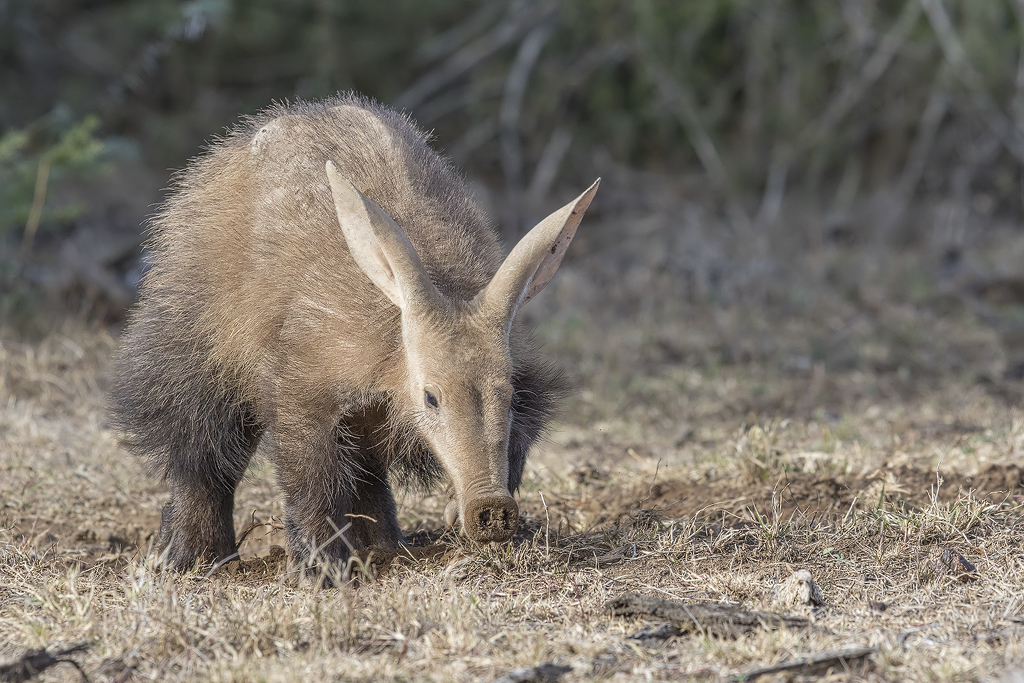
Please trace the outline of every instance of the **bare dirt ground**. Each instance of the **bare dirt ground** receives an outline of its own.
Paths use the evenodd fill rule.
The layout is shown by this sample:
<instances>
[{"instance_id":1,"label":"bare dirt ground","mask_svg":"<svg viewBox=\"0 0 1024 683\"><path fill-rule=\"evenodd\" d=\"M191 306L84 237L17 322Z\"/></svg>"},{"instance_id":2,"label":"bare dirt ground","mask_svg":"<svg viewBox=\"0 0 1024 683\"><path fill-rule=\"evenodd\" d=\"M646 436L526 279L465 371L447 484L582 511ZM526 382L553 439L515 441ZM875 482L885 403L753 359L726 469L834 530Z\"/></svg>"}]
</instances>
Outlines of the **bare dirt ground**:
<instances>
[{"instance_id":1,"label":"bare dirt ground","mask_svg":"<svg viewBox=\"0 0 1024 683\"><path fill-rule=\"evenodd\" d=\"M846 679L933 681L998 680L1024 672L1024 418L1018 407L1023 387L1005 327L981 324L971 301L956 294L944 308L879 295L891 270L872 271L840 248L815 253L802 272L858 271L855 294L822 294L794 303L794 292L816 291L813 282L781 298L770 291L752 304L737 296L716 306L696 305L675 289L684 270L696 288L708 286L699 262L654 267L625 248L611 251L581 234L580 250L532 312L551 354L561 359L580 389L546 442L533 453L520 494L523 525L512 543L479 547L442 533L443 496L409 491L400 503L400 519L414 546L413 557L372 557L352 584L329 590L295 582L277 552L282 504L267 460L257 462L236 498L236 528L254 527L241 546L242 559L212 573L162 575L149 551L165 494L161 483L123 453L104 416L103 379L116 339L107 332L71 327L33 343L0 335L0 664L18 659L27 649L90 645L72 656L93 681L166 680L492 680L519 668L551 663L571 667L561 680L719 680L815 653L860 645L872 653L820 675ZM605 603L628 592L672 600L735 605L808 619L803 627L756 628L734 637L659 629L659 619L611 616ZM796 605L782 590L788 577L808 569L820 588L824 605ZM65 663L43 673L39 680L79 680L77 670ZM618 274L614 297L592 294L611 270ZM1010 320L1012 311L981 298L978 304ZM898 277L910 278L915 264L904 260Z\"/></svg>"}]
</instances>

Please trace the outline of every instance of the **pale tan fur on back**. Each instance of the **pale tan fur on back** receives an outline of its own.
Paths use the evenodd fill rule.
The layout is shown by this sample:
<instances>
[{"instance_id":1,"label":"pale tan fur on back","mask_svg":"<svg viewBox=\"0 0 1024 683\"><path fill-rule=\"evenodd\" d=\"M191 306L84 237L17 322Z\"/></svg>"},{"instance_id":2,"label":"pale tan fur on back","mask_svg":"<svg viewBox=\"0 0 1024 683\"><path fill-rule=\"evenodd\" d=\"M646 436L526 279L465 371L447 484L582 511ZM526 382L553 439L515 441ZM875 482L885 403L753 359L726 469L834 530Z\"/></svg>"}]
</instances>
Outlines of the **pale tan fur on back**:
<instances>
[{"instance_id":1,"label":"pale tan fur on back","mask_svg":"<svg viewBox=\"0 0 1024 683\"><path fill-rule=\"evenodd\" d=\"M164 471L172 492L163 512L158 544L173 567L188 568L198 561L228 558L236 549L232 515L234 492L262 438L268 436L286 504L285 524L293 557L344 563L352 547L395 547L403 541L391 485L418 484L429 488L447 475L467 534L480 541L507 540L518 525L518 508L513 498L530 447L542 431L564 389L557 373L539 359L528 334L482 303L502 260L497 237L471 199L464 180L405 117L354 95L319 102L275 106L217 142L185 171L152 226L151 263L117 355L111 393L112 424L124 434L132 450ZM517 257L503 280L526 288L539 264ZM552 224L541 230L552 241L562 228Z\"/></svg>"},{"instance_id":2,"label":"pale tan fur on back","mask_svg":"<svg viewBox=\"0 0 1024 683\"><path fill-rule=\"evenodd\" d=\"M456 172L427 148L425 138L404 118L353 96L323 103L280 106L220 142L183 177L181 186L153 225L153 245L160 256L145 285L153 295L164 289L189 292L186 299L202 313L198 318L182 315L180 323L195 327L189 332L210 341L209 361L242 392L245 399L257 401L260 383L288 378L305 366L308 373L301 384L341 385L364 391L396 386L400 338L399 312L354 264L338 225L323 165L329 159L366 195L379 204L407 234L437 288L453 300L468 300L487 284L502 260L499 245Z\"/></svg>"}]
</instances>

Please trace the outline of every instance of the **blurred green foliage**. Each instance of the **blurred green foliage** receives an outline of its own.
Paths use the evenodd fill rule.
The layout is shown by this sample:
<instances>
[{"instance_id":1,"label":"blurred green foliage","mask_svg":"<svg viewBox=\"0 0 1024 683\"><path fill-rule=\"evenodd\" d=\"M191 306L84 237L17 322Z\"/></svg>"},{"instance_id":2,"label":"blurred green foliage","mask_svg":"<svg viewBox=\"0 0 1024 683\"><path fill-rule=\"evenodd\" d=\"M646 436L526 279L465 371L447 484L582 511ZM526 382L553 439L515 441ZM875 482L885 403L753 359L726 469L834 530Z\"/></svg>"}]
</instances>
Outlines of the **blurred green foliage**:
<instances>
[{"instance_id":1,"label":"blurred green foliage","mask_svg":"<svg viewBox=\"0 0 1024 683\"><path fill-rule=\"evenodd\" d=\"M62 182L90 177L102 170L104 145L94 134L100 124L98 117L88 116L57 135L47 135L45 128L38 126L9 130L0 137L0 236L25 228L35 200L41 210L40 225L62 225L73 220L87 208L80 202L57 203L45 201L47 196L59 195L59 187Z\"/></svg>"},{"instance_id":2,"label":"blurred green foliage","mask_svg":"<svg viewBox=\"0 0 1024 683\"><path fill-rule=\"evenodd\" d=\"M1024 155L1024 80L1021 76L1022 6L1012 0L841 0L815 3L804 0L403 0L118 0L0 0L0 130L15 131L59 104L102 120L101 133L137 141L152 169L179 168L204 140L275 99L320 97L352 88L409 110L464 167L479 178L523 192L544 190L547 176L577 181L590 176L599 155L627 165L671 172L702 170L720 195L759 197L775 181L788 191L800 185L813 195L842 185L844 200L900 181L902 189L950 192L956 167L983 166L968 182L992 185L1007 206L1020 207L1018 167ZM993 137L996 151L979 163L975 150Z\"/></svg>"}]
</instances>

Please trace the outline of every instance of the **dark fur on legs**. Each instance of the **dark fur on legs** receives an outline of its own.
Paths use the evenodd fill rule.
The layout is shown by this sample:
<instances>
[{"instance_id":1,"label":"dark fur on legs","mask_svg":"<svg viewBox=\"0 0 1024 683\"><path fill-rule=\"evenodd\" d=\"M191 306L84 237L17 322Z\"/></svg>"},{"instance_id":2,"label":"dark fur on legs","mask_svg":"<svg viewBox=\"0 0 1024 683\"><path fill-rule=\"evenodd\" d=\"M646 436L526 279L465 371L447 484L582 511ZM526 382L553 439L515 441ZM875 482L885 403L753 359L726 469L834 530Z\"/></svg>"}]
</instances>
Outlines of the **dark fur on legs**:
<instances>
[{"instance_id":1,"label":"dark fur on legs","mask_svg":"<svg viewBox=\"0 0 1024 683\"><path fill-rule=\"evenodd\" d=\"M177 568L186 568L194 564L196 560L211 561L225 560L236 552L235 533L233 515L235 490L259 441L261 431L242 414L229 414L221 425L222 435L220 446L188 457L172 457L167 468L167 478L171 484L171 497L163 510L158 544L166 553L169 564Z\"/></svg>"},{"instance_id":2,"label":"dark fur on legs","mask_svg":"<svg viewBox=\"0 0 1024 683\"><path fill-rule=\"evenodd\" d=\"M208 372L202 362L205 353L194 340L169 341L165 335L149 334L153 328L140 319L127 335L118 361L112 398L116 425L126 433L133 451L149 460L171 485L171 496L163 511L158 545L172 567L189 569L199 560L213 563L236 552L232 517L234 492L264 431L252 408L223 389L221 379ZM440 464L414 440L412 430L397 429L386 405L380 403L341 420L335 409L306 405L300 407L279 396L275 404L279 418L275 437L286 444L276 457L279 478L288 496L287 528L291 553L300 562L308 561L311 548L318 551L318 560L344 565L353 549L369 547L394 548L404 543L388 478L430 487L440 474ZM540 361L530 358L521 360L515 372L509 452L509 491L518 489L528 450L538 437L565 390L563 379ZM305 423L291 419L306 412L313 413Z\"/></svg>"},{"instance_id":3,"label":"dark fur on legs","mask_svg":"<svg viewBox=\"0 0 1024 683\"><path fill-rule=\"evenodd\" d=\"M115 426L123 431L133 452L146 459L170 483L171 497L163 510L158 546L171 566L187 570L200 559L209 562L226 558L235 552L235 534L232 517L234 492L263 433L251 407L223 389L222 383L203 366L204 355L194 340L172 339L152 321L139 319L126 337L117 363L111 399Z\"/></svg>"},{"instance_id":4,"label":"dark fur on legs","mask_svg":"<svg viewBox=\"0 0 1024 683\"><path fill-rule=\"evenodd\" d=\"M397 521L397 510L388 479L387 451L380 446L379 437L387 431L386 408L376 405L344 419L334 430L326 459L314 457L296 458L286 451L278 454L279 473L286 490L293 489L288 496L286 525L291 554L299 563L344 566L353 550L369 547L395 548L405 542ZM323 482L313 487L307 485L315 470ZM307 482L304 486L293 487L292 483Z\"/></svg>"}]
</instances>

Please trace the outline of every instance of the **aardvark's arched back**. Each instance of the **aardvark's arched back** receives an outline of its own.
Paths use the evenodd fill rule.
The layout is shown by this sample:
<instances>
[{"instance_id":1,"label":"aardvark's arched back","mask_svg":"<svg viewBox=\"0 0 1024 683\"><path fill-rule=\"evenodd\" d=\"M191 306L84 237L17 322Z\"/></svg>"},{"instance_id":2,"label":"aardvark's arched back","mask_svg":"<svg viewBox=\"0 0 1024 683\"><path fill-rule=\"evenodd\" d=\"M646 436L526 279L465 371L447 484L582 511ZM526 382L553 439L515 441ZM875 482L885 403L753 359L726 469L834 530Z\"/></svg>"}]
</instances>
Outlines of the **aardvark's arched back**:
<instances>
[{"instance_id":1,"label":"aardvark's arched back","mask_svg":"<svg viewBox=\"0 0 1024 683\"><path fill-rule=\"evenodd\" d=\"M234 553L233 494L261 438L270 439L280 483L285 493L290 551L299 559L315 551L327 561L345 560L351 548L402 544L390 484L450 482L446 520L477 541L509 539L519 520L514 498L528 449L543 428L562 389L557 373L539 359L516 314L554 275L598 184L530 231L503 261L498 240L453 167L427 145L427 138L404 116L351 94L321 102L275 106L243 125L186 168L152 226L151 263L116 359L112 407L115 420L133 451L150 459L166 477L172 493L164 509L159 542L174 567L225 558Z\"/></svg>"}]
</instances>

